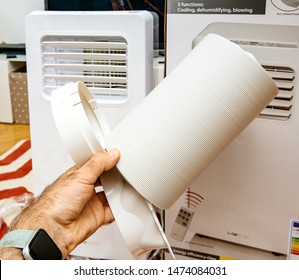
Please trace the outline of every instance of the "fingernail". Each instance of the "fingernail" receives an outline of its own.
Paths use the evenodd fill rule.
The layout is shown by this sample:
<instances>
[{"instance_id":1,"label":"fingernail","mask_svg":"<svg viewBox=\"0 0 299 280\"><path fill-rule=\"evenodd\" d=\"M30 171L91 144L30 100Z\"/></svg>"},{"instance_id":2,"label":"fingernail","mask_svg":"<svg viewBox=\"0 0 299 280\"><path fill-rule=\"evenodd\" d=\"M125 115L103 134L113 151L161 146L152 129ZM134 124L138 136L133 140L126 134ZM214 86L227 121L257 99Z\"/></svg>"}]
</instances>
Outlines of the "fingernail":
<instances>
[{"instance_id":1,"label":"fingernail","mask_svg":"<svg viewBox=\"0 0 299 280\"><path fill-rule=\"evenodd\" d=\"M119 151L118 150L114 148L115 149L110 150L109 153L110 157L114 158L118 158L119 156Z\"/></svg>"}]
</instances>

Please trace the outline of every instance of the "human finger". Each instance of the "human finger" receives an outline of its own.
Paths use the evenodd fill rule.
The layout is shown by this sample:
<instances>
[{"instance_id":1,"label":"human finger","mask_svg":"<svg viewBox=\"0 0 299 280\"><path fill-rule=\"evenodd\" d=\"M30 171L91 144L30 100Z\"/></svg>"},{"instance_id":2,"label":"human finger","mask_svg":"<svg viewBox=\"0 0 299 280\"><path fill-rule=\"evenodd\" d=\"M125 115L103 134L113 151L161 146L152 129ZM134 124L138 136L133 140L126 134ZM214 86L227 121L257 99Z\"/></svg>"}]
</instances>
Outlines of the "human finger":
<instances>
[{"instance_id":1,"label":"human finger","mask_svg":"<svg viewBox=\"0 0 299 280\"><path fill-rule=\"evenodd\" d=\"M75 172L78 177L89 179L90 183L95 183L99 176L105 171L109 170L116 165L116 164L120 157L120 153L118 149L113 149L108 152L105 152L97 153L90 158L83 166L76 171Z\"/></svg>"}]
</instances>

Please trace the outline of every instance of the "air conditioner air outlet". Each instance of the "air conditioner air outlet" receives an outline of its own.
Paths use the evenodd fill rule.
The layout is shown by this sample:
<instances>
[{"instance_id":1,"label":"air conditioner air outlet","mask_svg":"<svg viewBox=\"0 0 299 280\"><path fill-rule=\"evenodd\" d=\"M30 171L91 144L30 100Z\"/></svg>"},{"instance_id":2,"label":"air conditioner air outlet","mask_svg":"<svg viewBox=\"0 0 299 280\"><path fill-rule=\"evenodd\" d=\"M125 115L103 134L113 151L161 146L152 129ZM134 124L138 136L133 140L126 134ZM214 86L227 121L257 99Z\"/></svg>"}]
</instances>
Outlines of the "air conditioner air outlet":
<instances>
[{"instance_id":1,"label":"air conditioner air outlet","mask_svg":"<svg viewBox=\"0 0 299 280\"><path fill-rule=\"evenodd\" d=\"M127 43L124 37L118 36L49 36L42 37L41 45L43 84L44 91L49 97L53 90L66 84L66 83L80 81L84 82L90 90L98 102L111 103L119 103L123 102L128 98L127 83L128 76L127 57Z\"/></svg>"},{"instance_id":2,"label":"air conditioner air outlet","mask_svg":"<svg viewBox=\"0 0 299 280\"><path fill-rule=\"evenodd\" d=\"M294 89L295 83L294 84L295 78L295 72L292 68L283 66L269 65L263 65L263 67L269 74L275 82L279 90L277 95L259 115L258 117L276 120L287 120L291 118L291 114L293 98Z\"/></svg>"},{"instance_id":3,"label":"air conditioner air outlet","mask_svg":"<svg viewBox=\"0 0 299 280\"><path fill-rule=\"evenodd\" d=\"M293 80L295 76L295 71L291 68L290 67L276 66L263 65L263 68L273 77L271 78L285 79L289 80Z\"/></svg>"}]
</instances>

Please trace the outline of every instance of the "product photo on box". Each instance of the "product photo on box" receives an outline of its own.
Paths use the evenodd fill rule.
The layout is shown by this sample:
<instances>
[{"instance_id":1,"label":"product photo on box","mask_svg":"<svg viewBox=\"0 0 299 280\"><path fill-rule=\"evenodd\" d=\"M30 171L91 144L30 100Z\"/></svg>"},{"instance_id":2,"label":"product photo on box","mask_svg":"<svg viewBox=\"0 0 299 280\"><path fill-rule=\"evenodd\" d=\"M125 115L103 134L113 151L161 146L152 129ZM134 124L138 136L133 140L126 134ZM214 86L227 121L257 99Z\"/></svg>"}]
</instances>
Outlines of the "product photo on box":
<instances>
[{"instance_id":1,"label":"product photo on box","mask_svg":"<svg viewBox=\"0 0 299 280\"><path fill-rule=\"evenodd\" d=\"M202 6L195 14L178 12L179 1L168 1L167 26L167 73L171 73L178 63L186 55L209 34L213 33L224 37L253 55L271 77L278 88L278 93L257 116L253 121L190 186L188 190L172 208L166 211L166 234L171 245L182 251L195 251L199 249L194 242L196 236L204 236L216 240L247 246L256 250L256 257L252 254L247 258L254 259L265 258L271 259L278 255L286 257L289 242L290 220L298 218L299 192L297 185L299 178L296 171L299 167L297 144L299 140L297 103L298 81L296 75L299 66L298 55L298 36L293 36L299 32L298 11L290 8L280 1L254 1L250 2L234 1L188 1L189 8L197 4ZM190 213L188 222L181 224L179 215L183 211ZM193 25L191 30L186 31L186 26ZM268 254L260 254L260 249Z\"/></svg>"}]
</instances>

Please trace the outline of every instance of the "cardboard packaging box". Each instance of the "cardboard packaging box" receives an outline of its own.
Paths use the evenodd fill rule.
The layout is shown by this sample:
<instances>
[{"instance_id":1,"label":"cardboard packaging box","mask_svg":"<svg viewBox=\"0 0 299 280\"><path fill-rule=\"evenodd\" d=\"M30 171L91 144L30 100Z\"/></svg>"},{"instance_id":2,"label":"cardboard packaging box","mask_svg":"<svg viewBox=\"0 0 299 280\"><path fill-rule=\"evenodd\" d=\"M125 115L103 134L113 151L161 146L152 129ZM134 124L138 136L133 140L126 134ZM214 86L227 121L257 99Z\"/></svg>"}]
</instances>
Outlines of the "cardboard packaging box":
<instances>
[{"instance_id":1,"label":"cardboard packaging box","mask_svg":"<svg viewBox=\"0 0 299 280\"><path fill-rule=\"evenodd\" d=\"M280 0L231 1L221 0L187 0L183 1L169 0L167 4L167 23L166 76L180 62L205 35L214 33L233 41L245 50L253 54L258 61L273 78L279 89L278 95L244 131L192 184L187 192L165 213L166 233L170 243L179 252L187 251L202 252L202 246L189 246L199 236L206 236L210 240L228 242L234 246L245 246L256 250L256 256L251 252L247 258L254 259L272 258L273 252L275 256L288 254L290 219L298 219L299 207L299 147L299 87L297 74L299 70L299 2L297 7ZM234 258L233 254L221 251L221 254ZM217 255L217 250L216 246L213 254ZM259 254L260 250L269 254ZM246 258L244 254L236 257ZM183 256L179 253L178 258Z\"/></svg>"},{"instance_id":2,"label":"cardboard packaging box","mask_svg":"<svg viewBox=\"0 0 299 280\"><path fill-rule=\"evenodd\" d=\"M27 69L23 68L9 74L9 80L11 96L13 112L14 121L15 123L24 124L29 124L29 115L28 98L27 75L26 70Z\"/></svg>"},{"instance_id":3,"label":"cardboard packaging box","mask_svg":"<svg viewBox=\"0 0 299 280\"><path fill-rule=\"evenodd\" d=\"M177 243L178 247L172 244L172 249L177 259L182 259L217 260L285 260L287 259L286 255L274 254L274 253L246 246L217 239L196 234L190 236L190 240L183 245ZM167 251L164 258L168 259L172 259L171 255Z\"/></svg>"},{"instance_id":4,"label":"cardboard packaging box","mask_svg":"<svg viewBox=\"0 0 299 280\"><path fill-rule=\"evenodd\" d=\"M9 74L13 71L15 71L20 68L24 66L24 61L8 60L5 54L0 54L0 77L1 81L0 86L0 122L7 123L13 123L14 119L13 120L13 115L11 97L9 81Z\"/></svg>"}]
</instances>

